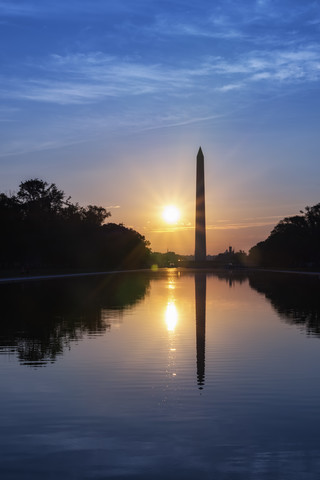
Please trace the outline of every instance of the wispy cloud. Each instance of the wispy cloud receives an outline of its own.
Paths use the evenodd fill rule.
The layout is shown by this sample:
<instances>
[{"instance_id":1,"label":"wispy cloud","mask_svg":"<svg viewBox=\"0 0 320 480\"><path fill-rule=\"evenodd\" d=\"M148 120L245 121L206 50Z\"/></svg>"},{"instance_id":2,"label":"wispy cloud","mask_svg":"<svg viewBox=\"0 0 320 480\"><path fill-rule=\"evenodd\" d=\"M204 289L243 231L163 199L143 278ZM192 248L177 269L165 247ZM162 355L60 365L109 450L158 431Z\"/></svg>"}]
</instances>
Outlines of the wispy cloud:
<instances>
[{"instance_id":1,"label":"wispy cloud","mask_svg":"<svg viewBox=\"0 0 320 480\"><path fill-rule=\"evenodd\" d=\"M162 63L150 64L103 54L99 52L62 56L53 54L50 59L42 64L29 67L38 72L42 79L32 78L23 82L10 79L10 87L2 89L6 97L66 105L96 102L108 97L117 97L161 94L182 96L193 94L202 90L208 92L212 90L226 92L246 87L249 83L265 81L276 83L305 82L317 81L320 77L320 46L311 44L297 49L287 49L271 51L252 51L234 59L219 57L211 57L198 61L197 65L181 65L173 66Z\"/></svg>"},{"instance_id":2,"label":"wispy cloud","mask_svg":"<svg viewBox=\"0 0 320 480\"><path fill-rule=\"evenodd\" d=\"M197 68L176 68L158 64L144 64L109 56L99 53L81 54L66 56L53 55L50 60L42 64L33 66L33 71L38 70L42 76L41 80L35 78L22 82L18 80L10 80L10 88L4 90L5 96L28 100L64 104L72 104L94 102L104 97L116 97L129 95L141 95L165 92L175 94L179 94L187 89L191 89L195 83L195 79L210 73L208 65L204 64Z\"/></svg>"},{"instance_id":3,"label":"wispy cloud","mask_svg":"<svg viewBox=\"0 0 320 480\"><path fill-rule=\"evenodd\" d=\"M218 220L216 223L207 225L207 230L235 230L252 228L267 227L273 227L281 220L286 216L291 216L285 214L283 215L276 215L249 217L240 219L236 221L224 220Z\"/></svg>"},{"instance_id":4,"label":"wispy cloud","mask_svg":"<svg viewBox=\"0 0 320 480\"><path fill-rule=\"evenodd\" d=\"M39 5L30 3L30 1L27 5L26 2L22 3L16 3L18 2L13 3L12 1L0 1L0 11L2 16L34 16L38 14L39 12Z\"/></svg>"},{"instance_id":5,"label":"wispy cloud","mask_svg":"<svg viewBox=\"0 0 320 480\"><path fill-rule=\"evenodd\" d=\"M242 88L243 86L243 84L242 83L239 83L235 84L228 84L224 85L221 87L217 87L217 91L226 92L228 92L232 90L236 90Z\"/></svg>"},{"instance_id":6,"label":"wispy cloud","mask_svg":"<svg viewBox=\"0 0 320 480\"><path fill-rule=\"evenodd\" d=\"M63 147L81 143L86 140L76 139L77 140L67 137L69 136L63 137L63 136L46 140L39 140L38 135L36 136L32 136L32 138L25 138L25 137L14 140L3 142L0 153L0 158L4 158L14 156L24 155L33 152L39 152L48 150L57 149Z\"/></svg>"},{"instance_id":7,"label":"wispy cloud","mask_svg":"<svg viewBox=\"0 0 320 480\"><path fill-rule=\"evenodd\" d=\"M252 228L267 227L273 227L276 223L284 217L277 214L277 216L259 217L246 218L239 221L232 222L225 220L218 221L215 223L206 225L206 230L219 230L223 231L228 230L239 230ZM194 230L194 225L189 224L187 225L161 226L159 227L146 227L146 230L148 230L152 233L166 233L181 232L185 231Z\"/></svg>"},{"instance_id":8,"label":"wispy cloud","mask_svg":"<svg viewBox=\"0 0 320 480\"><path fill-rule=\"evenodd\" d=\"M243 41L248 44L253 43L263 45L270 43L275 43L279 46L283 45L285 38L294 38L296 42L303 25L317 25L314 19L319 18L320 8L317 2L307 1L303 3L299 2L291 2L290 7L284 2L277 4L276 9L273 2L268 0L233 1L215 2L207 8L205 16L198 13L195 8L193 15L187 14L185 16L174 12L158 14L155 18L154 23L147 24L144 28L149 34L176 37L193 37L232 41ZM303 32L304 38L308 32Z\"/></svg>"},{"instance_id":9,"label":"wispy cloud","mask_svg":"<svg viewBox=\"0 0 320 480\"><path fill-rule=\"evenodd\" d=\"M235 77L238 81L234 83L227 83L218 89L225 92L247 86L249 82L259 82L264 81L281 83L285 82L290 83L319 81L320 75L320 49L318 45L313 44L295 49L289 49L269 51L253 51L245 54L236 61L227 60L220 58L212 58L212 70L221 76L230 78Z\"/></svg>"},{"instance_id":10,"label":"wispy cloud","mask_svg":"<svg viewBox=\"0 0 320 480\"><path fill-rule=\"evenodd\" d=\"M43 0L19 0L6 0L0 0L0 11L2 16L7 17L48 17L46 18L58 17L72 12L76 15L85 13L94 16L101 14L103 12L119 12L130 11L130 3L125 0L120 2L102 2L98 0L68 0L68 2L61 0L57 0L50 2ZM138 0L134 3L138 3Z\"/></svg>"},{"instance_id":11,"label":"wispy cloud","mask_svg":"<svg viewBox=\"0 0 320 480\"><path fill-rule=\"evenodd\" d=\"M203 19L195 20L191 24L189 20L184 22L172 16L158 16L154 24L149 25L145 27L146 31L153 34L159 34L174 37L184 36L189 37L199 37L217 39L228 39L232 40L242 38L246 35L244 33L238 30L235 25L232 25L218 22L216 18L210 18L204 22Z\"/></svg>"},{"instance_id":12,"label":"wispy cloud","mask_svg":"<svg viewBox=\"0 0 320 480\"><path fill-rule=\"evenodd\" d=\"M194 116L186 113L181 115L176 115L157 117L156 122L152 125L149 124L144 126L141 122L140 125L140 130L146 131L151 130L165 128L169 128L190 125L220 118L223 116L221 115L213 115L201 117Z\"/></svg>"}]
</instances>

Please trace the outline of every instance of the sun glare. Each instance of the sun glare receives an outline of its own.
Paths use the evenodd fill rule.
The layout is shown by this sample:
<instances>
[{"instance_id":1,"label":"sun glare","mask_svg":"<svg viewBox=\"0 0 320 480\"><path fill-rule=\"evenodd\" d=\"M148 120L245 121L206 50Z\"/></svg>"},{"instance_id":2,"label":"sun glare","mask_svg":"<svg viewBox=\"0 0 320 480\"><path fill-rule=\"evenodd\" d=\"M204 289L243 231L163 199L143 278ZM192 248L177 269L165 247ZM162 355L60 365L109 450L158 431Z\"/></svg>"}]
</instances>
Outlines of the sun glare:
<instances>
[{"instance_id":1,"label":"sun glare","mask_svg":"<svg viewBox=\"0 0 320 480\"><path fill-rule=\"evenodd\" d=\"M168 331L174 331L178 321L178 312L176 306L173 301L170 301L167 306L166 308L165 315L165 319Z\"/></svg>"},{"instance_id":2,"label":"sun glare","mask_svg":"<svg viewBox=\"0 0 320 480\"><path fill-rule=\"evenodd\" d=\"M180 217L180 212L178 208L172 205L169 205L164 208L162 215L164 220L169 223L174 223L178 221Z\"/></svg>"}]
</instances>

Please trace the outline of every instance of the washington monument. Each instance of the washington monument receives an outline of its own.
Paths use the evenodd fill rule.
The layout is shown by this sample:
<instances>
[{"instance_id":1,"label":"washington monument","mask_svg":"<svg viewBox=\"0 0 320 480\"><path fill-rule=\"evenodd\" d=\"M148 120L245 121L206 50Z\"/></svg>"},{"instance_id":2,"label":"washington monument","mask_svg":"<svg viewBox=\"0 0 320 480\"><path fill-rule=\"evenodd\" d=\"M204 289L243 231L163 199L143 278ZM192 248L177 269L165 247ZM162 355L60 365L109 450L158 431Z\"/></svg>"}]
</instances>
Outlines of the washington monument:
<instances>
[{"instance_id":1,"label":"washington monument","mask_svg":"<svg viewBox=\"0 0 320 480\"><path fill-rule=\"evenodd\" d=\"M196 200L195 243L195 262L202 262L206 261L206 235L205 212L205 195L204 172L204 155L200 146L197 156L196 181Z\"/></svg>"}]
</instances>

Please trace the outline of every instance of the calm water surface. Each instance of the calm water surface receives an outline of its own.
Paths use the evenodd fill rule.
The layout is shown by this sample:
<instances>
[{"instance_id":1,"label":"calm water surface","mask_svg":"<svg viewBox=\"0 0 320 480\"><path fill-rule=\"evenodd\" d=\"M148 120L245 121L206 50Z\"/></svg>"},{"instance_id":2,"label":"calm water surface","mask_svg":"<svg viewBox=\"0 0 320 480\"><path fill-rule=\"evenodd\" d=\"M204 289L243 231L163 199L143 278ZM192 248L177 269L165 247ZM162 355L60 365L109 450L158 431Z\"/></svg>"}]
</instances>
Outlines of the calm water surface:
<instances>
[{"instance_id":1,"label":"calm water surface","mask_svg":"<svg viewBox=\"0 0 320 480\"><path fill-rule=\"evenodd\" d=\"M133 273L114 276L1 285L0 358L1 393L0 398L0 479L197 479L280 479L318 479L320 468L320 279L303 275L181 272L171 270L155 274Z\"/></svg>"}]
</instances>

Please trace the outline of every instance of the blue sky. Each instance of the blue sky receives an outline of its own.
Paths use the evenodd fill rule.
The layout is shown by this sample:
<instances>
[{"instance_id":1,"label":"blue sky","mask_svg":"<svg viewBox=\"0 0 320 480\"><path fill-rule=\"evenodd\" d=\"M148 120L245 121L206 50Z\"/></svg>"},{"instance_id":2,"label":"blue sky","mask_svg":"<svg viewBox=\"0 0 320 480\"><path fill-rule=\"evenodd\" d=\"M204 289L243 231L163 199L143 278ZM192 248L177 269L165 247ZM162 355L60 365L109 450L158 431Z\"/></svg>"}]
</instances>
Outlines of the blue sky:
<instances>
[{"instance_id":1,"label":"blue sky","mask_svg":"<svg viewBox=\"0 0 320 480\"><path fill-rule=\"evenodd\" d=\"M184 253L193 253L195 155L200 144L205 155L208 238L208 253L217 253L230 245L247 250L258 241L264 239L279 219L319 202L320 52L320 1L246 0L242 1L134 0L0 1L1 51L0 93L1 99L0 190L8 193L17 190L19 182L35 176L55 183L80 204L100 204L110 209L113 220L134 227L150 240L155 250L175 249ZM166 226L160 218L161 207L167 203L176 203L182 210L181 222L173 227Z\"/></svg>"}]
</instances>

